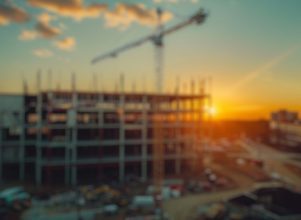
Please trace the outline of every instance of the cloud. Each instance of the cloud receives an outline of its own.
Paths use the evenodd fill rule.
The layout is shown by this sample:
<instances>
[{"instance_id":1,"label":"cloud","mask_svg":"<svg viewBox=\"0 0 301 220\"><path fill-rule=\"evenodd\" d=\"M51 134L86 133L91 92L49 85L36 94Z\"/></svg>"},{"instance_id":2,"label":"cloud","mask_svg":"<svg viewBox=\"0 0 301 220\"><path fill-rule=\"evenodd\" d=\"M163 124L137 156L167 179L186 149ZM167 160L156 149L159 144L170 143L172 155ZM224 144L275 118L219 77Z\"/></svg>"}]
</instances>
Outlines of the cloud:
<instances>
[{"instance_id":1,"label":"cloud","mask_svg":"<svg viewBox=\"0 0 301 220\"><path fill-rule=\"evenodd\" d=\"M6 25L12 22L19 23L23 23L29 20L30 18L29 14L27 14L27 12L20 8L11 4L0 4L0 25Z\"/></svg>"},{"instance_id":2,"label":"cloud","mask_svg":"<svg viewBox=\"0 0 301 220\"><path fill-rule=\"evenodd\" d=\"M37 16L37 20L42 23L47 23L48 25L51 21L56 19L56 17L47 13L43 13Z\"/></svg>"},{"instance_id":3,"label":"cloud","mask_svg":"<svg viewBox=\"0 0 301 220\"><path fill-rule=\"evenodd\" d=\"M76 43L75 39L72 37L67 37L61 40L55 41L54 43L56 47L62 50L70 51L71 50L75 47Z\"/></svg>"},{"instance_id":4,"label":"cloud","mask_svg":"<svg viewBox=\"0 0 301 220\"><path fill-rule=\"evenodd\" d=\"M164 3L169 3L173 4L182 3L191 3L195 4L199 2L199 0L153 0L153 2L157 4Z\"/></svg>"},{"instance_id":5,"label":"cloud","mask_svg":"<svg viewBox=\"0 0 301 220\"><path fill-rule=\"evenodd\" d=\"M98 17L106 8L107 10L107 5L105 4L92 4L88 6L84 6L83 1L84 0L27 0L27 1L31 6L35 7L39 7L58 14L64 16L70 17L77 20L80 20L84 18L89 18Z\"/></svg>"},{"instance_id":6,"label":"cloud","mask_svg":"<svg viewBox=\"0 0 301 220\"><path fill-rule=\"evenodd\" d=\"M52 51L46 49L40 48L35 50L34 49L33 54L36 56L42 58L47 58L53 56L53 55Z\"/></svg>"},{"instance_id":7,"label":"cloud","mask_svg":"<svg viewBox=\"0 0 301 220\"><path fill-rule=\"evenodd\" d=\"M20 33L19 38L20 40L27 41L36 39L38 35L36 31L28 30L24 30Z\"/></svg>"},{"instance_id":8,"label":"cloud","mask_svg":"<svg viewBox=\"0 0 301 220\"><path fill-rule=\"evenodd\" d=\"M153 0L154 3L160 3L163 2L172 3L176 4L174 3L178 3L178 0Z\"/></svg>"},{"instance_id":9,"label":"cloud","mask_svg":"<svg viewBox=\"0 0 301 220\"><path fill-rule=\"evenodd\" d=\"M84 18L94 18L98 17L103 14L106 22L106 27L120 27L125 28L133 23L137 23L141 25L152 26L156 24L157 20L157 14L155 9L148 9L142 4L137 4L117 3L115 7L112 9L109 8L108 4L91 4L87 6L85 5L83 0L27 0L28 4L34 7L39 7L51 12L59 15L64 16L70 17L76 20L81 20ZM162 15L162 21L165 22L169 20L173 17L172 13L165 11ZM176 0L167 0L172 2L176 2Z\"/></svg>"},{"instance_id":10,"label":"cloud","mask_svg":"<svg viewBox=\"0 0 301 220\"><path fill-rule=\"evenodd\" d=\"M61 32L62 31L58 28L51 26L50 23L55 17L50 15L47 13L43 13L38 16L38 22L35 27L35 28L37 32L41 37L48 38L52 38L60 34Z\"/></svg>"},{"instance_id":11,"label":"cloud","mask_svg":"<svg viewBox=\"0 0 301 220\"><path fill-rule=\"evenodd\" d=\"M151 26L155 25L157 22L157 13L155 9L147 9L144 5L140 4L130 4L120 3L115 6L115 7L112 11L107 10L104 15L106 22L106 26L109 27L120 27L125 28L129 26L133 23L135 22L142 25ZM167 12L163 12L162 17L162 22L166 22L170 20L173 16L172 13L165 11Z\"/></svg>"},{"instance_id":12,"label":"cloud","mask_svg":"<svg viewBox=\"0 0 301 220\"><path fill-rule=\"evenodd\" d=\"M53 27L47 23L39 22L38 22L35 27L35 28L37 32L41 37L48 38L52 38L60 34L61 32L61 30L59 28Z\"/></svg>"},{"instance_id":13,"label":"cloud","mask_svg":"<svg viewBox=\"0 0 301 220\"><path fill-rule=\"evenodd\" d=\"M34 30L25 30L21 31L20 36L19 34L19 39L25 41L33 40L39 37L46 38L51 39L49 38L53 38L62 33L61 28L53 27L50 23L51 21L56 19L54 16L50 15L47 13L43 13L37 16L37 23Z\"/></svg>"}]
</instances>

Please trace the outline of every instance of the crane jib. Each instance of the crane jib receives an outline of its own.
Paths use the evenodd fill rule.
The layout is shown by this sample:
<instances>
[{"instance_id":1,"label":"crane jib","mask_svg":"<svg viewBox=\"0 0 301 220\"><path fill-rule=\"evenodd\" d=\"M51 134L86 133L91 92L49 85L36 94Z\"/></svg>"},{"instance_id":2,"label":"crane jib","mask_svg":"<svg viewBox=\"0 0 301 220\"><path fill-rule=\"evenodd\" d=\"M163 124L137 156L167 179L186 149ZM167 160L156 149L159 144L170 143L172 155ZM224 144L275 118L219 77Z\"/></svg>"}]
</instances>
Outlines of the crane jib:
<instances>
[{"instance_id":1,"label":"crane jib","mask_svg":"<svg viewBox=\"0 0 301 220\"><path fill-rule=\"evenodd\" d=\"M193 23L202 24L205 20L207 16L207 12L206 14L203 9L200 9L199 11L188 19L180 23L154 34L149 35L131 43L124 46L118 48L108 53L97 56L91 61L92 64L96 64L95 63L105 59L115 57L120 53L127 50L141 45L146 42L151 41L157 46L162 46L163 44L163 37L166 35L174 32Z\"/></svg>"}]
</instances>

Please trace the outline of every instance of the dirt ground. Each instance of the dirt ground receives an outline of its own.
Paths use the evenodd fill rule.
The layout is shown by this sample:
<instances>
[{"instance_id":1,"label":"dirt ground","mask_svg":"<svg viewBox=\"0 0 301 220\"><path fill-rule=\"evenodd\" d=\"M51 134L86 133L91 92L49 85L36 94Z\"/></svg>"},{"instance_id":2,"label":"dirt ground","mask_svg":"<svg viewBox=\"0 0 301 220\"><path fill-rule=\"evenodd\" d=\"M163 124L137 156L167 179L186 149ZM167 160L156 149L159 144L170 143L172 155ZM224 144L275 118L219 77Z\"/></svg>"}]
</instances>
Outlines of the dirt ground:
<instances>
[{"instance_id":1,"label":"dirt ground","mask_svg":"<svg viewBox=\"0 0 301 220\"><path fill-rule=\"evenodd\" d=\"M195 216L197 207L203 204L205 204L217 201L224 201L239 194L244 193L253 189L253 186L250 186L246 187L240 187L236 189L229 190L220 192L216 192L206 193L195 195L191 195L176 199L170 200L166 202L165 202L163 207L165 212L166 211L169 215L171 220L193 220Z\"/></svg>"},{"instance_id":2,"label":"dirt ground","mask_svg":"<svg viewBox=\"0 0 301 220\"><path fill-rule=\"evenodd\" d=\"M225 190L227 191L214 192L204 193L196 195L190 195L182 197L177 199L173 199L165 202L163 207L164 211L165 211L169 214L170 220L194 220L196 214L197 208L201 205L213 202L221 201L225 201L232 197L251 191L259 187L277 186L282 185L278 182L267 182L265 183L255 183L250 185L246 184L245 186L241 186L235 189Z\"/></svg>"},{"instance_id":3,"label":"dirt ground","mask_svg":"<svg viewBox=\"0 0 301 220\"><path fill-rule=\"evenodd\" d=\"M172 220L192 220L195 216L197 208L200 205L212 202L226 200L236 195L250 191L252 191L255 187L266 186L272 186L282 184L279 182L274 182L276 181L258 183L252 178L236 169L234 170L224 164L212 163L211 168L219 172L233 180L237 186L236 188L220 192L211 192L185 196L180 198L167 201L164 204L164 209L169 215ZM287 166L286 162L289 162L289 157L285 155L285 153L270 148L266 146L259 146L262 154L268 156L267 158L264 158L265 164L265 170L268 174L272 172L278 172L281 176L283 181L285 181L293 186L301 186L301 177L300 173Z\"/></svg>"},{"instance_id":4,"label":"dirt ground","mask_svg":"<svg viewBox=\"0 0 301 220\"><path fill-rule=\"evenodd\" d=\"M217 201L225 200L231 197L239 194L246 191L252 187L254 183L253 179L244 175L240 173L234 172L226 168L219 164L211 164L211 167L215 170L219 172L233 180L237 184L237 188L224 191L212 192L203 193L195 195L190 195L175 199L165 202L163 207L165 211L170 215L171 220L192 220L196 212L196 208L200 205L212 202Z\"/></svg>"}]
</instances>

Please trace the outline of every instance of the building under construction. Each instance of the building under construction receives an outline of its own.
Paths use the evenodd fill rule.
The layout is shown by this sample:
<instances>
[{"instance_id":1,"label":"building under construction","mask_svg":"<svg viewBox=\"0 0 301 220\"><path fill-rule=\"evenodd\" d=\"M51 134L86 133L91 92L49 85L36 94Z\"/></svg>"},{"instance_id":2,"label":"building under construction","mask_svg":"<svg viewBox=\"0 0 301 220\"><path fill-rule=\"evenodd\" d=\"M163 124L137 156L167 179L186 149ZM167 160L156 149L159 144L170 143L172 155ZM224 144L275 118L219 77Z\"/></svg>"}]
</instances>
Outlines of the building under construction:
<instances>
[{"instance_id":1,"label":"building under construction","mask_svg":"<svg viewBox=\"0 0 301 220\"><path fill-rule=\"evenodd\" d=\"M80 92L76 90L74 83L71 91L43 91L39 86L35 94L28 94L10 95L4 94L0 95L0 151L0 176L2 181L24 181L39 184L66 184L74 185L88 183L97 183L109 180L126 181L130 176L135 176L145 180L152 178L153 147L157 140L154 136L154 130L155 120L159 121L163 149L164 172L166 176L178 176L190 173L197 169L200 162L200 152L204 103L208 97L201 88L197 93L193 91L181 95L177 89L174 94L159 94L131 92Z\"/></svg>"}]
</instances>

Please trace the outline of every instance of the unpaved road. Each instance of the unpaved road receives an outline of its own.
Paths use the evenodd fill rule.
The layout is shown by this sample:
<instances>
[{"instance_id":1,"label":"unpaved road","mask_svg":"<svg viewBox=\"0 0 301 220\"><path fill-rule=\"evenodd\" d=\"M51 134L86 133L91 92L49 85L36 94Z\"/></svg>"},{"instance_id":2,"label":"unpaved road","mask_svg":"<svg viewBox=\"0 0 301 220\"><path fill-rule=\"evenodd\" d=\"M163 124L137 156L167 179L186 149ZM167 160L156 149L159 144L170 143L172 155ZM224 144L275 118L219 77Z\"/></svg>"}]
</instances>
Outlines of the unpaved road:
<instances>
[{"instance_id":1,"label":"unpaved road","mask_svg":"<svg viewBox=\"0 0 301 220\"><path fill-rule=\"evenodd\" d=\"M221 201L226 200L236 195L246 192L251 191L254 187L269 186L280 185L276 182L260 183L256 183L250 176L250 178L244 174L230 170L226 167L221 164L212 164L212 168L218 170L222 173L234 180L239 186L235 189L229 190L221 192L216 192L204 193L196 195L191 195L176 199L170 200L164 203L164 210L169 213L171 220L192 220L196 213L197 206L204 204L217 201ZM297 163L292 159L292 155L284 153L265 145L256 143L244 143L245 147L254 153L249 153L251 157L258 156L258 152L260 152L260 158L265 161L265 169L268 173L275 172L279 173L284 181L292 185L301 187L301 177L287 168L284 163L286 162Z\"/></svg>"},{"instance_id":2,"label":"unpaved road","mask_svg":"<svg viewBox=\"0 0 301 220\"><path fill-rule=\"evenodd\" d=\"M201 193L203 194L185 196L181 198L175 199L170 200L165 202L163 207L165 211L169 214L171 220L192 220L196 213L197 207L204 204L220 201L224 201L230 198L240 194L249 192L255 189L255 188L273 186L277 186L281 185L277 182L269 182L265 183L260 183L235 189L219 192Z\"/></svg>"}]
</instances>

